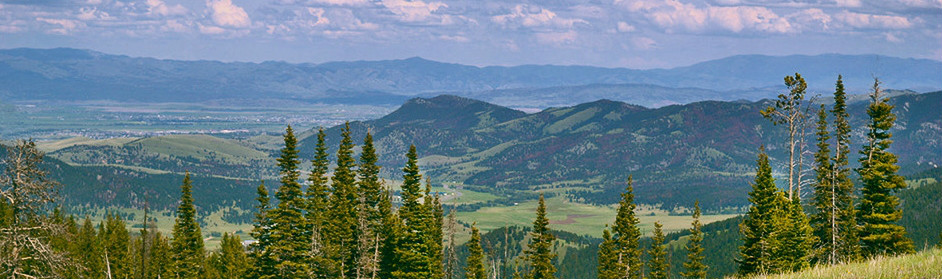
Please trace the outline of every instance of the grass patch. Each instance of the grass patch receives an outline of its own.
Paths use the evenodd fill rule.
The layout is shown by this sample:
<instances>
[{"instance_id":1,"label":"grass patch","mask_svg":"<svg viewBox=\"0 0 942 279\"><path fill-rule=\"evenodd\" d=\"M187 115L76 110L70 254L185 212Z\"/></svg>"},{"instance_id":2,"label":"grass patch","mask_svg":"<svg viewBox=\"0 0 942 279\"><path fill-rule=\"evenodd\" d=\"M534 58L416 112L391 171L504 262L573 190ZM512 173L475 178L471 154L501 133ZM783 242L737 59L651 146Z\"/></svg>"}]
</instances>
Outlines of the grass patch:
<instances>
[{"instance_id":1,"label":"grass patch","mask_svg":"<svg viewBox=\"0 0 942 279\"><path fill-rule=\"evenodd\" d=\"M891 257L879 257L865 262L817 267L799 272L779 275L757 276L752 278L773 279L829 278L920 278L942 278L942 250L935 248L913 254Z\"/></svg>"}]
</instances>

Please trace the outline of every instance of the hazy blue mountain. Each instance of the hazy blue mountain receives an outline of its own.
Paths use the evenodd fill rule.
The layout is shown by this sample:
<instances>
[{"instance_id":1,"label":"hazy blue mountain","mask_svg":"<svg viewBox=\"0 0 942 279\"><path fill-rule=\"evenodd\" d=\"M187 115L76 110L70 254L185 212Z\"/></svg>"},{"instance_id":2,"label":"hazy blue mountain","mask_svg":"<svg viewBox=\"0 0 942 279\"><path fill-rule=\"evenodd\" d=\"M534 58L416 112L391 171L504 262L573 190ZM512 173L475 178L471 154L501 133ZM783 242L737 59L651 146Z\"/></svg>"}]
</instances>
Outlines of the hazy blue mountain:
<instances>
[{"instance_id":1,"label":"hazy blue mountain","mask_svg":"<svg viewBox=\"0 0 942 279\"><path fill-rule=\"evenodd\" d=\"M782 78L797 71L806 75L812 88L824 92L831 87L838 73L843 73L849 90L861 92L871 84L873 76L880 77L888 88L924 91L942 89L942 80L936 76L942 71L942 62L922 59L905 59L873 55L763 56L756 55L736 56L673 69L641 70L579 66L530 65L510 67L479 67L431 61L416 57L401 60L334 62L320 64L272 62L256 63L167 60L111 55L93 51L72 49L0 49L0 100L108 100L142 102L189 102L239 100L287 99L306 102L374 104L398 104L412 96L446 93L482 99L504 105L518 105L528 99L538 100L535 104L546 106L577 104L602 97L650 106L708 100L762 99L782 88Z\"/></svg>"}]
</instances>

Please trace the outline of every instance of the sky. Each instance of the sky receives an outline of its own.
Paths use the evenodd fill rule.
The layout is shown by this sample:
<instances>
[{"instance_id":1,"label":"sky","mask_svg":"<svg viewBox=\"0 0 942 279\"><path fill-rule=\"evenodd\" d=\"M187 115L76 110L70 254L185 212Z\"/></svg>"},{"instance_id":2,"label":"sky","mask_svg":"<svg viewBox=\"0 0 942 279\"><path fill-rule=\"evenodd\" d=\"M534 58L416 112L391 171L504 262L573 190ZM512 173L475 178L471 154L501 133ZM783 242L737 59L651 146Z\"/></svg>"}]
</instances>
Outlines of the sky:
<instances>
[{"instance_id":1,"label":"sky","mask_svg":"<svg viewBox=\"0 0 942 279\"><path fill-rule=\"evenodd\" d=\"M671 68L741 54L789 55L794 54L876 54L899 57L942 60L942 0L804 0L782 1L754 0L582 0L504 1L480 0L43 0L0 0L0 48L32 47L37 48L72 47L123 55L186 60L321 62L335 61L399 59L417 56L432 60L481 66L490 65L548 64L640 68Z\"/></svg>"}]
</instances>

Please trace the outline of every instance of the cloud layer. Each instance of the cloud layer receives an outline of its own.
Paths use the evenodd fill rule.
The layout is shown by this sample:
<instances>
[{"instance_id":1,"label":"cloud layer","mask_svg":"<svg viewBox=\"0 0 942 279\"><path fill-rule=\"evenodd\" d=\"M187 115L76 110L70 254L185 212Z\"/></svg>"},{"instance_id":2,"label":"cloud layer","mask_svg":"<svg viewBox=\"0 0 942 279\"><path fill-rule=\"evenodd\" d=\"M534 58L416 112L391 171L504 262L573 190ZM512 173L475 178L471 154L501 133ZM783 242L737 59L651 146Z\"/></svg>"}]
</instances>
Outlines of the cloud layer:
<instances>
[{"instance_id":1,"label":"cloud layer","mask_svg":"<svg viewBox=\"0 0 942 279\"><path fill-rule=\"evenodd\" d=\"M413 53L456 57L447 60L466 62L482 52L497 62L511 53L522 55L519 62L593 64L619 66L646 61L644 66L669 66L682 60L664 57L668 55L693 55L689 48L711 47L698 53L702 56L721 56L751 52L744 46L723 50L734 44L751 43L765 45L791 41L805 41L804 46L794 48L797 53L824 52L885 53L890 55L942 59L942 0L891 0L878 2L854 0L802 0L780 1L754 0L592 0L532 2L521 0L504 1L412 0L211 0L199 1L177 0L72 0L28 1L0 0L0 36L15 39L0 43L0 48L21 45L36 46L25 42L57 42L101 39L103 43L133 39L155 41L168 40L199 42L229 40L250 45L248 49L233 53L245 53L274 42L290 44L287 49L317 46L329 53L376 50L396 58L395 51L407 50ZM868 43L871 49L832 43L838 38ZM783 49L757 47L756 52L771 52ZM465 52L441 51L441 47L457 48ZM247 59L285 59L276 55L267 58L260 56ZM604 58L619 53L632 57Z\"/></svg>"}]
</instances>

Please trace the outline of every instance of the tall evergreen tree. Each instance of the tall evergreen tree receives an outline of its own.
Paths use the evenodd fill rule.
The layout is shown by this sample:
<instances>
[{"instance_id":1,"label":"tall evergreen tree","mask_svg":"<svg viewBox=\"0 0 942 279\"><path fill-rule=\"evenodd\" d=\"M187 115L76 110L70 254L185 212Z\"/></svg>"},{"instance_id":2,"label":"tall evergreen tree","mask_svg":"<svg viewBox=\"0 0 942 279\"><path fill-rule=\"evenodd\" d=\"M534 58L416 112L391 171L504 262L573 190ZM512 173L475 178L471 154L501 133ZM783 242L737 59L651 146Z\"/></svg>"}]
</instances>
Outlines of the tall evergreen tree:
<instances>
[{"instance_id":1,"label":"tall evergreen tree","mask_svg":"<svg viewBox=\"0 0 942 279\"><path fill-rule=\"evenodd\" d=\"M528 278L535 279L544 279L555 278L556 269L553 263L557 255L553 250L555 237L549 230L549 221L546 215L546 207L542 192L541 193L532 232L531 233L531 239L526 252L526 257L530 264L530 273Z\"/></svg>"},{"instance_id":2,"label":"tall evergreen tree","mask_svg":"<svg viewBox=\"0 0 942 279\"><path fill-rule=\"evenodd\" d=\"M414 145L411 145L407 154L407 163L403 170L403 183L401 189L402 205L399 209L399 217L403 225L398 237L397 245L394 249L396 263L391 271L392 278L411 279L424 279L433 277L431 256L432 252L428 244L427 230L431 217L430 210L418 200L422 198L421 185L421 176L417 162L417 153Z\"/></svg>"},{"instance_id":3,"label":"tall evergreen tree","mask_svg":"<svg viewBox=\"0 0 942 279\"><path fill-rule=\"evenodd\" d=\"M892 134L888 131L893 127L896 117L891 110L895 107L887 103L889 99L882 95L879 80L875 80L870 97L871 101L867 111L869 118L867 126L868 131L866 135L867 144L863 147L859 161L862 166L857 170L863 185L862 198L858 206L858 219L862 226L860 233L860 239L864 255L868 257L883 254L893 255L913 251L913 242L905 236L905 228L895 223L902 217L902 212L899 208L899 199L893 193L906 187L903 177L897 174L898 168L896 155L888 151L892 141Z\"/></svg>"},{"instance_id":4,"label":"tall evergreen tree","mask_svg":"<svg viewBox=\"0 0 942 279\"><path fill-rule=\"evenodd\" d=\"M831 112L834 118L833 123L834 155L831 165L832 169L831 180L834 207L836 211L835 216L836 230L833 234L834 238L833 244L836 248L835 261L844 262L857 260L860 255L860 249L858 237L858 230L854 205L854 184L850 178L849 157L851 141L851 128L848 120L849 116L846 109L846 95L841 77L839 74L834 95L834 102ZM825 239L818 239L824 242Z\"/></svg>"},{"instance_id":5,"label":"tall evergreen tree","mask_svg":"<svg viewBox=\"0 0 942 279\"><path fill-rule=\"evenodd\" d=\"M740 225L740 232L744 244L740 248L740 257L737 261L739 265L738 274L747 275L771 272L772 263L770 261L771 252L770 237L775 230L775 225L774 215L780 206L780 202L776 196L776 188L773 180L769 163L769 158L763 146L758 155L756 176L755 181L752 185L752 190L749 194L749 200L752 204L743 221Z\"/></svg>"},{"instance_id":6,"label":"tall evergreen tree","mask_svg":"<svg viewBox=\"0 0 942 279\"><path fill-rule=\"evenodd\" d=\"M399 241L399 236L403 226L398 216L393 213L391 198L391 192L388 188L383 190L383 195L380 201L379 209L383 217L382 224L379 232L381 241L380 250L380 257L378 274L378 278L392 278L394 271L398 270L398 256L396 252Z\"/></svg>"},{"instance_id":7,"label":"tall evergreen tree","mask_svg":"<svg viewBox=\"0 0 942 279\"><path fill-rule=\"evenodd\" d=\"M648 264L649 272L649 278L654 279L667 279L669 276L669 262L665 240L665 236L662 229L662 224L656 221L654 224L654 234L652 238L652 244L649 251L650 257Z\"/></svg>"},{"instance_id":8,"label":"tall evergreen tree","mask_svg":"<svg viewBox=\"0 0 942 279\"><path fill-rule=\"evenodd\" d=\"M254 224L251 235L256 241L250 245L250 260L252 264L249 272L253 278L273 278L276 273L275 268L275 260L269 248L272 244L271 232L272 222L268 215L269 209L271 211L270 196L264 184L262 182L257 189L257 203Z\"/></svg>"},{"instance_id":9,"label":"tall evergreen tree","mask_svg":"<svg viewBox=\"0 0 942 279\"><path fill-rule=\"evenodd\" d=\"M836 201L837 190L834 184L833 170L831 153L829 144L830 134L828 130L827 112L823 103L818 112L817 133L817 151L814 155L816 179L814 185L814 195L811 202L815 210L811 218L815 236L820 240L815 247L816 261L824 263L833 264L838 261L837 244L838 218L838 212L844 208L838 208Z\"/></svg>"},{"instance_id":10,"label":"tall evergreen tree","mask_svg":"<svg viewBox=\"0 0 942 279\"><path fill-rule=\"evenodd\" d=\"M377 163L378 159L371 134L367 133L364 139L357 172L361 203L359 208L362 221L357 223L361 226L358 228L360 241L358 241L359 265L359 274L365 278L374 278L378 273L380 257L381 234L384 218L380 203L382 202L384 192L379 175L381 168Z\"/></svg>"},{"instance_id":11,"label":"tall evergreen tree","mask_svg":"<svg viewBox=\"0 0 942 279\"><path fill-rule=\"evenodd\" d=\"M696 201L694 209L692 226L690 230L690 236L686 244L687 255L687 259L683 264L685 271L680 273L682 276L689 279L702 279L706 278L706 272L708 267L702 261L706 258L703 254L704 250L702 243L703 239L702 230L702 224L700 221L701 211L699 205L699 201Z\"/></svg>"},{"instance_id":12,"label":"tall evergreen tree","mask_svg":"<svg viewBox=\"0 0 942 279\"><path fill-rule=\"evenodd\" d=\"M357 270L358 224L358 214L359 196L355 179L356 162L353 156L354 143L351 138L349 124L347 122L342 129L341 142L337 152L337 166L333 174L332 183L332 194L329 200L330 207L328 211L330 232L328 237L329 241L337 250L335 261L337 261L346 277L351 278L356 277Z\"/></svg>"},{"instance_id":13,"label":"tall evergreen tree","mask_svg":"<svg viewBox=\"0 0 942 279\"><path fill-rule=\"evenodd\" d=\"M312 274L317 278L333 278L338 271L331 248L325 236L330 230L325 226L329 225L327 213L329 208L329 200L330 190L328 184L329 180L327 176L329 169L329 161L326 142L326 135L323 129L319 129L317 135L317 141L315 149L315 156L312 162L312 170L308 180L309 185L305 194L308 201L308 207L306 211L306 218L311 230L310 265Z\"/></svg>"},{"instance_id":14,"label":"tall evergreen tree","mask_svg":"<svg viewBox=\"0 0 942 279\"><path fill-rule=\"evenodd\" d=\"M465 275L467 279L486 279L487 273L484 264L484 253L481 244L481 238L478 230L474 224L471 225L471 238L467 243L469 254L467 261L467 267Z\"/></svg>"},{"instance_id":15,"label":"tall evergreen tree","mask_svg":"<svg viewBox=\"0 0 942 279\"><path fill-rule=\"evenodd\" d=\"M171 247L173 262L173 273L176 278L197 278L201 277L203 273L204 255L204 245L201 230L196 219L196 211L192 194L192 186L188 171L184 177L181 189L181 195L180 204L177 211L176 221L172 231L173 237Z\"/></svg>"},{"instance_id":16,"label":"tall evergreen tree","mask_svg":"<svg viewBox=\"0 0 942 279\"><path fill-rule=\"evenodd\" d=\"M171 246L168 238L164 236L158 231L155 229L153 233L153 240L151 246L152 256L150 260L150 264L148 266L148 274L152 275L149 277L158 279L163 278L172 278L173 276L171 265L172 265L173 261L171 257Z\"/></svg>"},{"instance_id":17,"label":"tall evergreen tree","mask_svg":"<svg viewBox=\"0 0 942 279\"><path fill-rule=\"evenodd\" d=\"M615 241L612 237L608 228L603 230L602 241L599 246L597 271L599 279L618 279L620 274L617 266L618 260L616 253L616 248Z\"/></svg>"},{"instance_id":18,"label":"tall evergreen tree","mask_svg":"<svg viewBox=\"0 0 942 279\"><path fill-rule=\"evenodd\" d=\"M271 224L269 237L271 241L268 251L274 261L275 274L270 275L282 278L307 278L310 274L307 255L310 248L311 238L305 216L305 210L308 206L301 189L297 143L292 128L288 125L284 137L285 146L281 151L281 156L277 159L280 170L281 184L275 195L278 200L278 205L269 210L267 216Z\"/></svg>"},{"instance_id":19,"label":"tall evergreen tree","mask_svg":"<svg viewBox=\"0 0 942 279\"><path fill-rule=\"evenodd\" d=\"M431 195L431 181L426 177L426 184L424 201L424 205L429 212L429 219L425 228L425 232L427 244L430 250L430 270L434 278L444 278L443 261L443 233L442 229L444 225L443 218L444 213L438 193Z\"/></svg>"},{"instance_id":20,"label":"tall evergreen tree","mask_svg":"<svg viewBox=\"0 0 942 279\"><path fill-rule=\"evenodd\" d=\"M96 230L90 218L87 215L74 241L72 254L78 264L84 268L80 272L80 278L86 278L90 279L103 278L103 273L101 272L104 268L102 249L101 244L98 240L96 234Z\"/></svg>"},{"instance_id":21,"label":"tall evergreen tree","mask_svg":"<svg viewBox=\"0 0 942 279\"><path fill-rule=\"evenodd\" d=\"M812 229L809 224L809 220L803 211L800 203L797 199L789 201L785 197L784 193L778 192L779 207L773 213L773 219L775 230L768 241L770 244L772 252L769 258L771 263L770 272L778 273L785 272L794 272L808 267L811 259L814 253L813 248L814 238Z\"/></svg>"},{"instance_id":22,"label":"tall evergreen tree","mask_svg":"<svg viewBox=\"0 0 942 279\"><path fill-rule=\"evenodd\" d=\"M220 278L232 278L236 279L245 277L249 267L247 258L240 239L237 235L233 234L224 233L222 238L220 251L214 254L218 254L218 262L214 267Z\"/></svg>"},{"instance_id":23,"label":"tall evergreen tree","mask_svg":"<svg viewBox=\"0 0 942 279\"><path fill-rule=\"evenodd\" d=\"M110 272L111 278L128 278L132 275L130 269L130 258L128 254L130 241L130 237L126 228L126 224L121 217L107 212L105 223L100 225L99 234L99 241L104 244L105 262L105 270Z\"/></svg>"},{"instance_id":24,"label":"tall evergreen tree","mask_svg":"<svg viewBox=\"0 0 942 279\"><path fill-rule=\"evenodd\" d=\"M458 273L457 243L455 237L457 233L457 223L455 206L453 206L448 215L446 225L448 233L447 245L444 253L445 257L444 266L444 279L455 279L459 278Z\"/></svg>"},{"instance_id":25,"label":"tall evergreen tree","mask_svg":"<svg viewBox=\"0 0 942 279\"><path fill-rule=\"evenodd\" d=\"M633 177L629 176L625 192L621 194L622 198L620 202L615 221L612 227L613 256L615 260L614 269L615 278L642 278L642 268L640 240L641 234L638 225L640 221L635 214L635 209L633 189Z\"/></svg>"}]
</instances>

